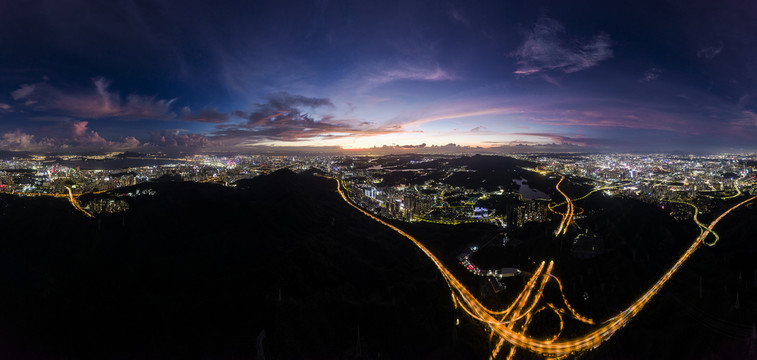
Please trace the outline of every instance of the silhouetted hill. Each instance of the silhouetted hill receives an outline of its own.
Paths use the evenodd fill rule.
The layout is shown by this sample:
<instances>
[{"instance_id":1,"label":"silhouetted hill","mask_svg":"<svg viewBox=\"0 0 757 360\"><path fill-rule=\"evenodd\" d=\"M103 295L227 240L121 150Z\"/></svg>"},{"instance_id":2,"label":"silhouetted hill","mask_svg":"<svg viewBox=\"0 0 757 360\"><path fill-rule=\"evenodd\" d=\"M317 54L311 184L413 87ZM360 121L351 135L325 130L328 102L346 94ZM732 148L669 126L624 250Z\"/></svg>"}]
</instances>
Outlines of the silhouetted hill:
<instances>
[{"instance_id":1,"label":"silhouetted hill","mask_svg":"<svg viewBox=\"0 0 757 360\"><path fill-rule=\"evenodd\" d=\"M62 199L1 197L3 233L0 243L0 356L17 359L88 358L257 358L256 342L261 338L266 359L415 358L457 358L484 357L485 346L473 324L455 334L455 317L446 285L426 258L406 240L353 210L338 197L334 180L297 174L285 170L239 183L237 189L189 182L144 184L119 190L124 193L141 187L157 192L153 196L121 197L131 203L129 212L85 218Z\"/></svg>"},{"instance_id":2,"label":"silhouetted hill","mask_svg":"<svg viewBox=\"0 0 757 360\"><path fill-rule=\"evenodd\" d=\"M288 169L279 169L265 176L260 176L249 179L243 179L234 183L238 188L247 189L271 187L280 187L283 189L288 186L294 185L295 182L301 181L299 175ZM295 189L287 189L291 191Z\"/></svg>"},{"instance_id":3,"label":"silhouetted hill","mask_svg":"<svg viewBox=\"0 0 757 360\"><path fill-rule=\"evenodd\" d=\"M405 239L357 212L338 197L334 180L284 170L236 183L236 188L190 182L146 183L113 191L105 195L129 201L130 211L87 219L64 199L0 195L0 357L12 359L216 358L233 359L257 358L260 342L266 359L485 359L488 347L482 327L453 308L446 285L428 259ZM753 241L757 228L757 204L733 212L715 228L721 238L715 247L701 247L636 318L598 349L579 356L589 359L750 359L750 337L757 318L757 242ZM577 310L601 321L623 309L667 270L698 233L692 222L672 220L662 209L632 199L607 197L597 193L577 204L586 210L580 228L602 236L608 251L588 260L570 255L572 236L553 236L558 216L546 223L532 223L509 233L511 244L491 252L482 249L473 259L488 266L515 266L531 272L537 261L555 259L555 273L564 283L566 296ZM470 244L501 244L503 230L486 224L446 225L393 222L425 243L476 294L481 279L456 264L455 257ZM524 278L507 278L499 299L514 298L523 286ZM550 336L558 330L535 321L529 331ZM554 186L558 178L527 172L536 178L528 182ZM580 195L580 179L571 179L565 190ZM561 340L580 334L575 327L566 326ZM153 190L155 195L121 196L139 190ZM458 316L462 325L453 326Z\"/></svg>"}]
</instances>

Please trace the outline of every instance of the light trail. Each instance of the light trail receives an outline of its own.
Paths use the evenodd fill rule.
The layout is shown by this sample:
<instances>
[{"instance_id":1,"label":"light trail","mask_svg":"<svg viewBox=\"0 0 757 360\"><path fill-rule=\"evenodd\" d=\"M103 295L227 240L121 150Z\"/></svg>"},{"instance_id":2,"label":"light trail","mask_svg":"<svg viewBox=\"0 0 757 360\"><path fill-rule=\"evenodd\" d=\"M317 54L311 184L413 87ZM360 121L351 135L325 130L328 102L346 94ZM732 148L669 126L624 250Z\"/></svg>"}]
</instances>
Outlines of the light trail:
<instances>
[{"instance_id":1,"label":"light trail","mask_svg":"<svg viewBox=\"0 0 757 360\"><path fill-rule=\"evenodd\" d=\"M550 275L557 283L565 306L571 314L573 318L579 321L583 322L587 324L594 324L593 320L584 316L580 315L576 310L571 307L566 298L563 291L563 287L561 282L558 278L553 275Z\"/></svg>"},{"instance_id":2,"label":"light trail","mask_svg":"<svg viewBox=\"0 0 757 360\"><path fill-rule=\"evenodd\" d=\"M554 235L559 237L560 233L566 234L568 228L571 224L581 228L574 222L574 216L584 214L584 209L579 207L580 213L575 212L574 202L586 198L595 192L612 189L619 187L621 185L609 186L595 189L580 197L572 200L562 191L559 188L560 183L565 179L563 175L554 188L561 193L566 200L557 204L548 204L548 210L556 214L563 216L561 223ZM568 203L568 205L565 213L559 212L553 209Z\"/></svg>"},{"instance_id":3,"label":"light trail","mask_svg":"<svg viewBox=\"0 0 757 360\"><path fill-rule=\"evenodd\" d=\"M538 274L536 275L542 277L542 281L540 285L539 289L531 305L526 312L521 312L522 308L527 302L532 292L533 286L531 286L528 290L525 297L520 302L518 307L510 318L510 327L512 328L515 322L516 322L531 312L541 298L542 294L550 275L554 265L554 261L551 261L546 271L542 274Z\"/></svg>"},{"instance_id":4,"label":"light trail","mask_svg":"<svg viewBox=\"0 0 757 360\"><path fill-rule=\"evenodd\" d=\"M416 239L402 230L382 220L351 202L342 190L342 185L340 179L335 179L337 183L337 191L345 202L368 217L386 226L414 243L432 262L445 279L452 292L454 303L473 318L487 325L499 338L500 342L504 341L516 348L520 348L549 357L564 357L571 354L596 348L629 322L653 298L703 242L704 238L711 233L713 228L718 222L732 211L754 200L757 196L751 197L733 206L724 212L710 223L666 273L627 308L618 314L603 322L600 327L584 335L571 339L557 341L552 339L545 340L532 338L525 334L525 329L531 318L528 314L521 331L515 330L513 322L505 319L515 304L524 304L531 292L544 264L543 262L522 293L510 307L503 311L493 311L484 306L468 290L441 262L435 255ZM499 319L494 315L504 315Z\"/></svg>"},{"instance_id":5,"label":"light trail","mask_svg":"<svg viewBox=\"0 0 757 360\"><path fill-rule=\"evenodd\" d=\"M60 197L68 197L68 195L64 194L51 193L21 192L12 192L2 191L2 193L19 196L39 196Z\"/></svg>"},{"instance_id":6,"label":"light trail","mask_svg":"<svg viewBox=\"0 0 757 360\"><path fill-rule=\"evenodd\" d=\"M501 322L506 323L507 328L518 331L516 326L519 320L525 317L523 324L521 325L519 333L524 334L532 318L532 311L542 297L543 290L550 278L549 278L555 262L551 261L546 270L542 273L544 262L542 262L538 270L532 277L531 281L521 293L522 299L518 302L518 306L506 322L509 313L502 317ZM533 292L536 281L540 276L542 280L530 307L524 313L522 310ZM491 354L491 359L496 357L505 341L504 337L499 339L497 346ZM516 347L512 346L507 358L512 359L516 352Z\"/></svg>"},{"instance_id":7,"label":"light trail","mask_svg":"<svg viewBox=\"0 0 757 360\"><path fill-rule=\"evenodd\" d=\"M734 198L739 196L742 194L741 190L738 186L738 183L736 186L736 193L732 195L723 197L715 196L704 194L704 196L717 199L724 199L722 200Z\"/></svg>"},{"instance_id":8,"label":"light trail","mask_svg":"<svg viewBox=\"0 0 757 360\"><path fill-rule=\"evenodd\" d=\"M692 207L694 212L693 215L693 221L696 223L700 230L700 236L708 227L698 219L699 210L697 206L691 203L685 201L675 200L666 200L669 202L684 204ZM719 239L719 235L715 232L711 230L711 234L716 238L713 242L709 243L703 240L704 245L713 246L717 243Z\"/></svg>"},{"instance_id":9,"label":"light trail","mask_svg":"<svg viewBox=\"0 0 757 360\"><path fill-rule=\"evenodd\" d=\"M558 339L562 332L564 328L564 323L562 315L560 310L550 303L547 303L547 306L540 309L534 313L534 316L543 310L548 309L558 316L560 326L559 327L558 332L548 341L552 342Z\"/></svg>"},{"instance_id":10,"label":"light trail","mask_svg":"<svg viewBox=\"0 0 757 360\"><path fill-rule=\"evenodd\" d=\"M82 208L74 197L74 196L71 190L67 185L66 188L68 192L68 197L69 201L72 205L76 209L83 213L86 216L94 218L94 216Z\"/></svg>"},{"instance_id":11,"label":"light trail","mask_svg":"<svg viewBox=\"0 0 757 360\"><path fill-rule=\"evenodd\" d=\"M563 215L561 222L555 234L557 236L567 233L567 228L571 225L574 212L573 202L559 187L562 182L565 178L565 176L561 176L561 178L558 182L555 187L558 192L564 196L567 207L566 211Z\"/></svg>"},{"instance_id":12,"label":"light trail","mask_svg":"<svg viewBox=\"0 0 757 360\"><path fill-rule=\"evenodd\" d=\"M67 185L66 187L68 194L48 193L40 193L18 192L1 192L7 194L19 196L44 196L62 198L67 198L73 207L77 210L81 212L85 215L89 217L94 217L94 216L82 208L79 204L76 198L83 194L73 194L71 189ZM110 190L104 190L91 193L96 194L102 193Z\"/></svg>"},{"instance_id":13,"label":"light trail","mask_svg":"<svg viewBox=\"0 0 757 360\"><path fill-rule=\"evenodd\" d=\"M490 219L471 219L459 220L455 219L445 220L430 219L419 216L415 215L417 216L413 216L414 219L425 222L432 223L447 225L454 225L474 223L487 223L491 221Z\"/></svg>"},{"instance_id":14,"label":"light trail","mask_svg":"<svg viewBox=\"0 0 757 360\"><path fill-rule=\"evenodd\" d=\"M624 186L622 185L615 185L613 186L608 186L594 189L582 196L578 198L572 199L573 202L575 202L586 198L592 194L596 192L613 189L615 189ZM563 205L567 203L564 200L563 202L554 204L554 205L551 204L548 206L550 211L560 215L564 215L563 213L555 211L554 208L555 208Z\"/></svg>"}]
</instances>

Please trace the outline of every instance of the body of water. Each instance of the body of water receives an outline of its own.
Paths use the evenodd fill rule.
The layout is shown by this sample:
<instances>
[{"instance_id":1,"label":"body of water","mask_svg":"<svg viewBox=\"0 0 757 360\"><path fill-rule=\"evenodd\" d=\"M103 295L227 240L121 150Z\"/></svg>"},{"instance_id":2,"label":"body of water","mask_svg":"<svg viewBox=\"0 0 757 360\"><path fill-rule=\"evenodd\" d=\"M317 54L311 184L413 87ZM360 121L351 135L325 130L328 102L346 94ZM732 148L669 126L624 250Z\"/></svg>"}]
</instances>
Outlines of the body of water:
<instances>
[{"instance_id":1,"label":"body of water","mask_svg":"<svg viewBox=\"0 0 757 360\"><path fill-rule=\"evenodd\" d=\"M520 186L519 192L524 199L533 199L531 200L540 199L550 199L549 195L539 190L535 189L529 187L525 179L522 178L518 180L513 178L513 182Z\"/></svg>"}]
</instances>

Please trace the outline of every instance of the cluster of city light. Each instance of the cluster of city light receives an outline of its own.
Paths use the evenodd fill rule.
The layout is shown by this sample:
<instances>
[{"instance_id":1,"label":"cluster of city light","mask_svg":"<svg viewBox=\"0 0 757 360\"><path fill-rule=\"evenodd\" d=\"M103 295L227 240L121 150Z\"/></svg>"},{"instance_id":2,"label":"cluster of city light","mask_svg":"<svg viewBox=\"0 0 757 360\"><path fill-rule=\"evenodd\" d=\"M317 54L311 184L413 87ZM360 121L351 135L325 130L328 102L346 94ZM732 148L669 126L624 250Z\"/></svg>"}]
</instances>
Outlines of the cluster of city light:
<instances>
[{"instance_id":1,"label":"cluster of city light","mask_svg":"<svg viewBox=\"0 0 757 360\"><path fill-rule=\"evenodd\" d=\"M510 306L503 310L492 310L483 305L451 273L428 249L412 236L366 211L351 202L342 190L341 181L337 180L337 192L350 205L368 217L388 227L414 243L434 264L445 279L452 292L452 297L456 308L460 308L472 318L482 323L490 329L492 339L498 340L491 357L496 357L506 342L511 348L508 357L514 356L516 348L520 348L549 357L564 357L571 354L596 348L629 322L660 290L702 243L719 221L733 210L754 200L757 196L751 197L731 207L706 226L691 245L667 272L625 310L601 323L599 327L585 335L570 339L559 340L559 333L549 339L537 339L526 334L527 327L534 315L543 309L533 311L542 296L544 287L550 279L556 279L562 295L562 285L552 273L553 261L544 270L545 262L541 263L529 280L524 289ZM590 324L595 324L592 320L578 314L568 303L563 293L562 297L569 312L577 320ZM561 313L566 310L557 309L553 304L547 304L548 308L557 313L560 320L560 333L563 327ZM564 219L563 224L570 220Z\"/></svg>"}]
</instances>

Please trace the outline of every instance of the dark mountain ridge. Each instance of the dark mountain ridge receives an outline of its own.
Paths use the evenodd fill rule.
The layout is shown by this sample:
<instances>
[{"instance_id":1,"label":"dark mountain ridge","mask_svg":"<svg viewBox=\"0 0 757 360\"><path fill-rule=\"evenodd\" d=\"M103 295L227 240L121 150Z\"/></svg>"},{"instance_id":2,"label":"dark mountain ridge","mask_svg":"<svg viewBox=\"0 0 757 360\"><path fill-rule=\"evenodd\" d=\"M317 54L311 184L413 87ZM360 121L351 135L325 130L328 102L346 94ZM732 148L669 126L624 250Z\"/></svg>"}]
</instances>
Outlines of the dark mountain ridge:
<instances>
[{"instance_id":1,"label":"dark mountain ridge","mask_svg":"<svg viewBox=\"0 0 757 360\"><path fill-rule=\"evenodd\" d=\"M343 358L468 358L475 353L467 341L479 341L477 336L455 335L455 317L446 286L431 264L411 244L383 226L357 213L338 197L334 180L297 174L286 170L238 183L236 189L211 184L183 183L155 183L139 185L154 190L156 195L128 198L130 209L124 213L101 215L97 220L84 217L61 199L2 197L4 233L0 242L0 318L0 356L19 359L83 358L258 358L258 338L266 359L295 358L332 359Z\"/></svg>"}]
</instances>

